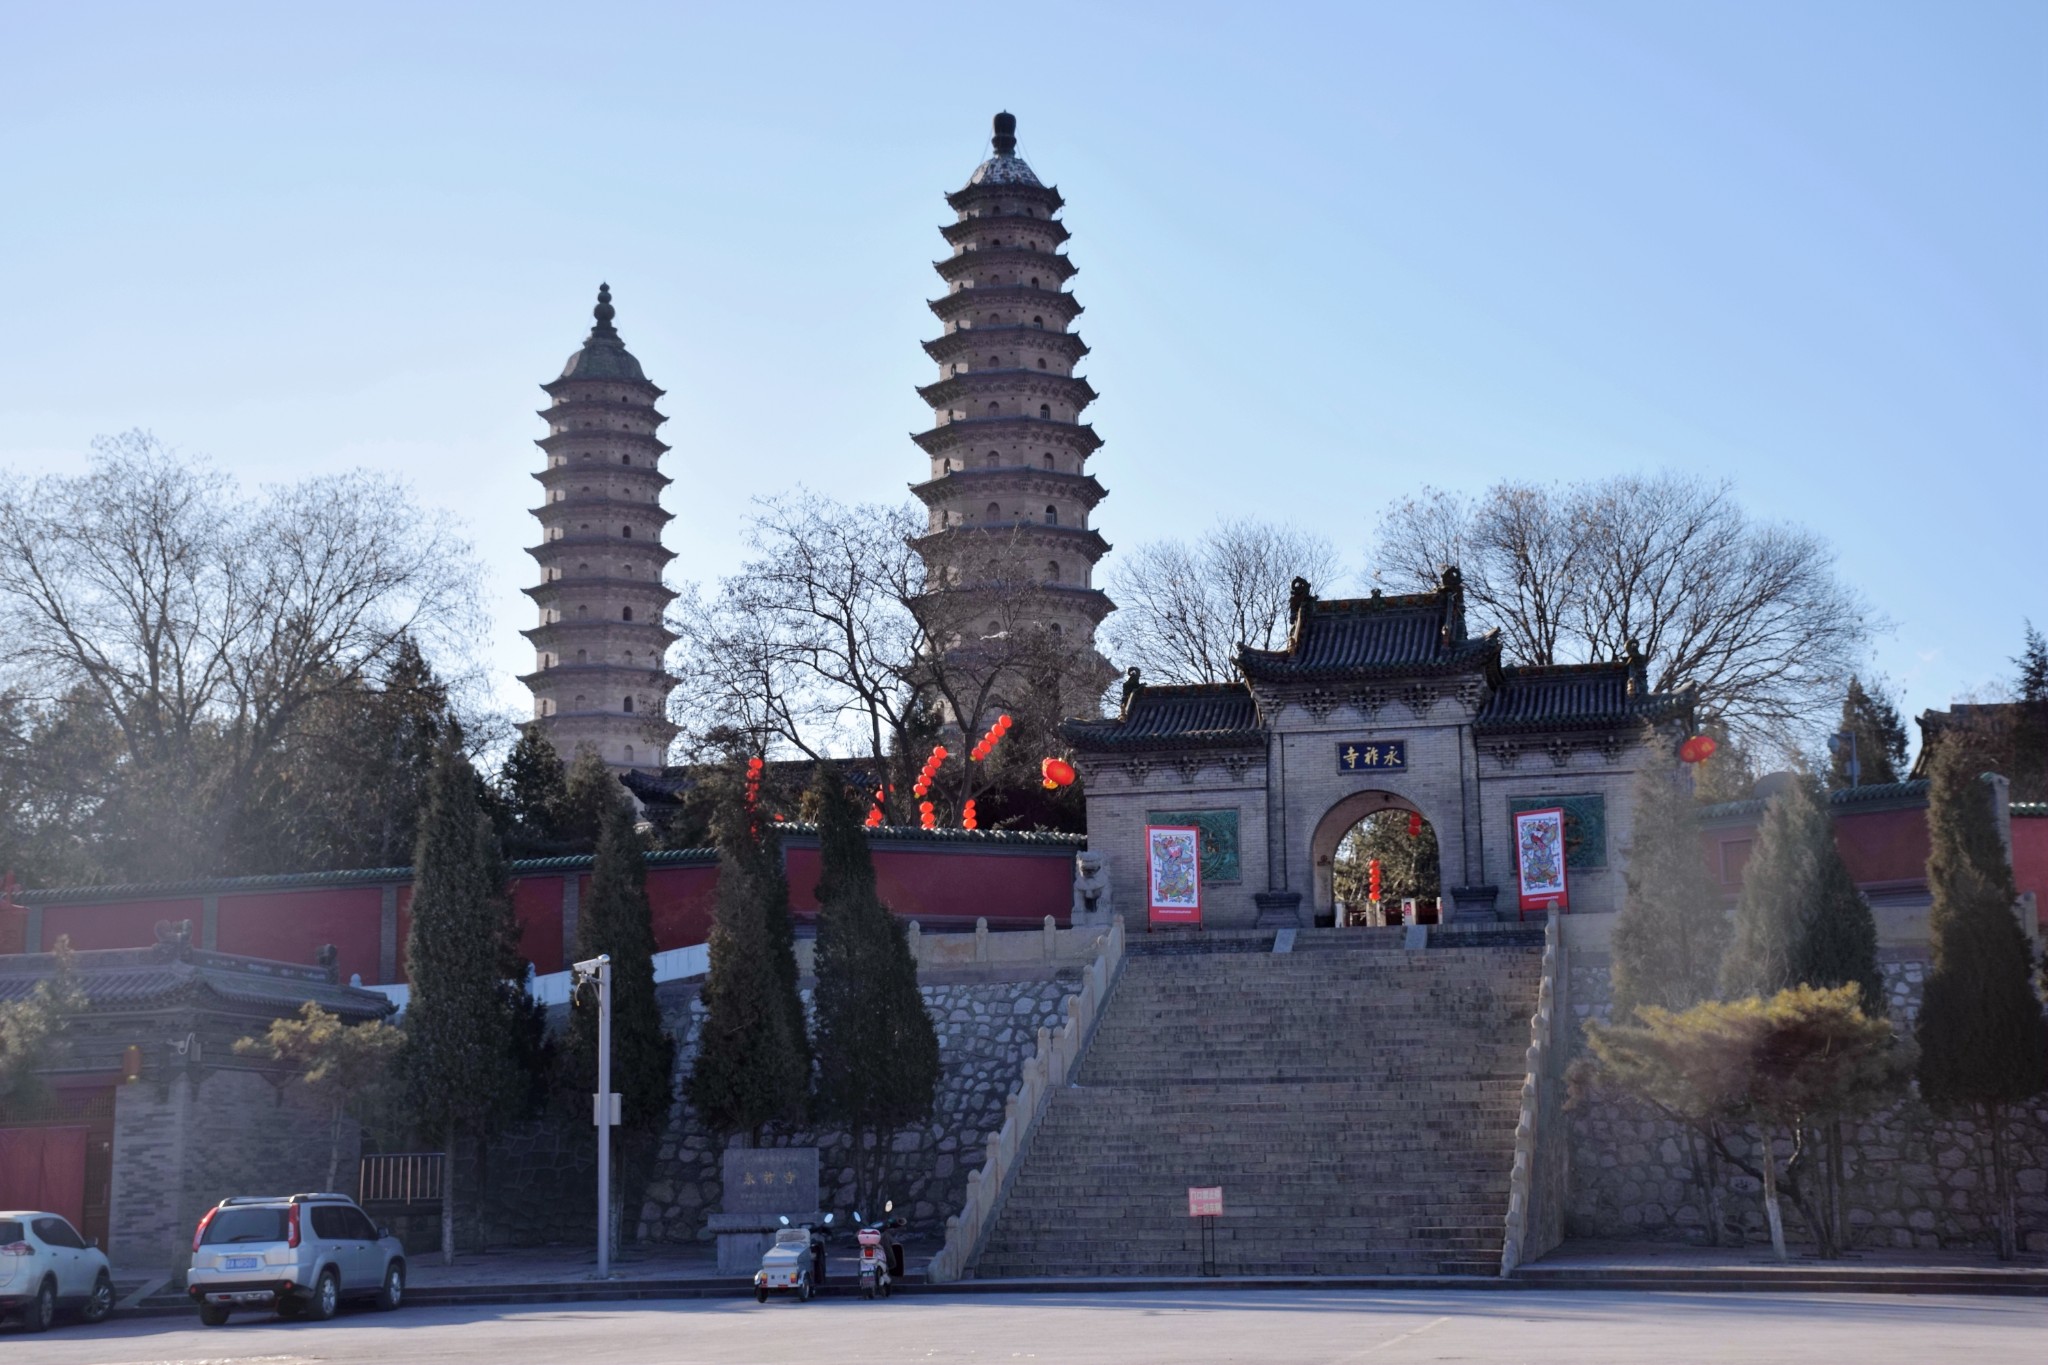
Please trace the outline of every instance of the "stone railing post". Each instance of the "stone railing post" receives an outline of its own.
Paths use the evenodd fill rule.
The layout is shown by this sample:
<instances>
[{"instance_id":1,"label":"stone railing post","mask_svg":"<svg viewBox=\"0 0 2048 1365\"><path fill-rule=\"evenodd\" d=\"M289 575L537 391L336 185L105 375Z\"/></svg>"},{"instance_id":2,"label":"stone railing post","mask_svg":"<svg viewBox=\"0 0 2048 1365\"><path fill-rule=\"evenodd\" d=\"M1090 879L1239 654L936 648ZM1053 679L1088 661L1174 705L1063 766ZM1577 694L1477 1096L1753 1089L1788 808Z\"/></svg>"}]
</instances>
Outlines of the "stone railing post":
<instances>
[{"instance_id":1,"label":"stone railing post","mask_svg":"<svg viewBox=\"0 0 2048 1365\"><path fill-rule=\"evenodd\" d=\"M944 1283L966 1278L999 1213L1003 1195L1027 1152L1031 1138L1054 1090L1069 1083L1121 969L1125 940L1120 920L1096 942L1099 951L1083 974L1083 990L1065 999L1065 1021L1057 1033L1047 1027L1038 1028L1034 1053L1025 1063L1017 1089L1006 1099L1002 1127L988 1136L983 1167L970 1173L961 1211L947 1220L945 1242L925 1273L929 1282ZM984 919L976 924L976 960L985 960L987 927ZM1056 951L1056 928L1048 918L1045 933L1048 954Z\"/></svg>"}]
</instances>

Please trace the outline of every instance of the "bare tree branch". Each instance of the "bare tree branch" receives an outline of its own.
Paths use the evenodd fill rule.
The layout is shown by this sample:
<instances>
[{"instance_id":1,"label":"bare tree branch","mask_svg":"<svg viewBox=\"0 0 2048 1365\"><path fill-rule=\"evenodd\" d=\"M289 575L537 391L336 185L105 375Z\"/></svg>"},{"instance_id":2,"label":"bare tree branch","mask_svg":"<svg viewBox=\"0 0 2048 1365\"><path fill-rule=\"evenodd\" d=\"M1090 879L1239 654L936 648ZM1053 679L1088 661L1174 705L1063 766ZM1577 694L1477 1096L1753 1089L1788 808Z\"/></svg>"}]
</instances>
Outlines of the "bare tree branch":
<instances>
[{"instance_id":1,"label":"bare tree branch","mask_svg":"<svg viewBox=\"0 0 2048 1365\"><path fill-rule=\"evenodd\" d=\"M1123 666L1139 665L1150 679L1164 683L1216 683L1236 678L1235 655L1239 643L1269 650L1285 640L1290 583L1296 575L1322 586L1337 576L1341 558L1327 540L1288 526L1237 519L1225 521L1194 543L1172 540L1142 546L1120 561L1112 573L1110 590L1119 607L1103 628L1111 655Z\"/></svg>"},{"instance_id":2,"label":"bare tree branch","mask_svg":"<svg viewBox=\"0 0 2048 1365\"><path fill-rule=\"evenodd\" d=\"M1652 660L1654 688L1698 687L1703 708L1748 741L1790 748L1831 710L1879 622L1859 596L1835 577L1833 552L1821 538L1801 528L1751 521L1725 484L1665 473L1549 487L1503 482L1473 501L1434 489L1393 505L1381 520L1374 577L1400 588L1423 591L1435 584L1445 563L1460 564L1476 628L1498 627L1510 662L1546 664L1619 658L1633 639Z\"/></svg>"}]
</instances>

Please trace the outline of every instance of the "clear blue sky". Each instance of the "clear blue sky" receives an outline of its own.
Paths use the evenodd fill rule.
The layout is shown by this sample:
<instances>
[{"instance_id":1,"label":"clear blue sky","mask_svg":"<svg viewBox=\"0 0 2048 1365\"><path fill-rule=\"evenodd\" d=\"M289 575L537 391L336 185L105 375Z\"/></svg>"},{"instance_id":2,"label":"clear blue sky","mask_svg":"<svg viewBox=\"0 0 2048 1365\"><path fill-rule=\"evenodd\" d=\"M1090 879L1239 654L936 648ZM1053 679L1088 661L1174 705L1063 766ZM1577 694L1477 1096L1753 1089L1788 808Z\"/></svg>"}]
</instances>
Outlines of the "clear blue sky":
<instances>
[{"instance_id":1,"label":"clear blue sky","mask_svg":"<svg viewBox=\"0 0 2048 1365\"><path fill-rule=\"evenodd\" d=\"M142 426L255 482L359 465L398 472L465 517L490 573L498 695L521 707L536 484L539 390L582 338L598 280L614 285L623 335L667 397L673 578L709 580L734 565L747 499L800 482L844 498L898 498L923 465L906 434L920 426L943 200L983 156L991 113L1016 112L1024 156L1066 194L1108 499L1096 523L1121 545L1201 528L1223 513L1297 519L1362 558L1379 503L1420 486L1670 468L1726 474L1756 512L1806 522L1834 540L1844 574L1898 624L1875 655L1914 712L2008 676L2025 615L2048 628L2048 4L2034 3L1388 3L1333 5L121 5L0 0L0 468L18 473L75 466L93 435Z\"/></svg>"}]
</instances>

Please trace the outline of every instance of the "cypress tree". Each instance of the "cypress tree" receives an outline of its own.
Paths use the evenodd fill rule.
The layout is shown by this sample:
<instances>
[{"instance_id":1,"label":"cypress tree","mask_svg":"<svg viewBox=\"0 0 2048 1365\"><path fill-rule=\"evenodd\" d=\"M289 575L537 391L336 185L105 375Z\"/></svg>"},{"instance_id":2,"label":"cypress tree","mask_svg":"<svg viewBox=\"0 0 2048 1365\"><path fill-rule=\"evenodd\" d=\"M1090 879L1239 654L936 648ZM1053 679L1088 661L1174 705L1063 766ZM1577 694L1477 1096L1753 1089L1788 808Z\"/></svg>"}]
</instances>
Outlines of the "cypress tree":
<instances>
[{"instance_id":1,"label":"cypress tree","mask_svg":"<svg viewBox=\"0 0 2048 1365\"><path fill-rule=\"evenodd\" d=\"M724 1135L746 1133L757 1145L764 1125L802 1119L810 1081L802 1037L794 1032L784 977L778 967L770 921L778 913L786 919L788 898L778 842L771 825L763 834L733 791L712 821L720 868L717 907L709 939L710 968L701 997L705 1012L698 1050L686 1087L686 1097L708 1127Z\"/></svg>"},{"instance_id":2,"label":"cypress tree","mask_svg":"<svg viewBox=\"0 0 2048 1365\"><path fill-rule=\"evenodd\" d=\"M1801 984L1823 989L1857 984L1864 1011L1874 1017L1884 1012L1885 999L1876 957L1876 927L1867 902L1858 892L1834 844L1832 823L1815 780L1803 773L1770 799L1749 860L1735 914L1734 936L1723 965L1722 984L1724 995L1768 997Z\"/></svg>"},{"instance_id":3,"label":"cypress tree","mask_svg":"<svg viewBox=\"0 0 2048 1365\"><path fill-rule=\"evenodd\" d=\"M1840 714L1839 731L1852 736L1861 785L1876 785L1897 782L1903 772L1908 736L1896 709L1882 688L1866 689L1859 678L1850 677ZM1846 744L1833 751L1826 781L1831 791L1851 786L1849 763L1852 756Z\"/></svg>"},{"instance_id":4,"label":"cypress tree","mask_svg":"<svg viewBox=\"0 0 2048 1365\"><path fill-rule=\"evenodd\" d=\"M1625 1024L1641 1005L1655 1005L1678 1013L1714 996L1729 935L1729 920L1720 889L1707 868L1699 825L1698 808L1668 740L1659 737L1650 748L1636 783L1632 834L1625 875L1626 897L1614 925L1612 948L1613 1019Z\"/></svg>"},{"instance_id":5,"label":"cypress tree","mask_svg":"<svg viewBox=\"0 0 2048 1365\"><path fill-rule=\"evenodd\" d=\"M568 804L566 769L559 754L539 724L531 724L522 729L519 740L507 756L500 770L499 787L512 821L514 835L524 848L547 849L560 841Z\"/></svg>"},{"instance_id":6,"label":"cypress tree","mask_svg":"<svg viewBox=\"0 0 2048 1365\"><path fill-rule=\"evenodd\" d=\"M645 851L632 808L621 793L602 810L588 896L580 905L575 936L575 959L582 962L607 953L611 960L611 1088L621 1095L620 1176L613 1190L612 1236L618 1237L624 1224L623 1210L638 1206L639 1195L651 1175L656 1142L673 1096L674 1043L663 1026L654 979L655 940L645 888ZM595 1008L572 1010L568 1049L575 1093L596 1093L599 1022ZM598 1140L604 1140L608 1130L597 1129Z\"/></svg>"},{"instance_id":7,"label":"cypress tree","mask_svg":"<svg viewBox=\"0 0 2048 1365\"><path fill-rule=\"evenodd\" d=\"M1973 1114L1991 1134L1992 1182L2001 1259L2015 1254L2016 1218L2005 1147L2005 1129L2011 1108L2048 1088L2048 1053L2040 1000L2032 988L2027 942L2014 911L2017 895L2007 854L1998 829L1990 785L1973 773L1962 746L1943 745L1933 758L1929 807L1932 960L1915 1029L1919 1047L1918 1074L1922 1097L1939 1112Z\"/></svg>"},{"instance_id":8,"label":"cypress tree","mask_svg":"<svg viewBox=\"0 0 2048 1365\"><path fill-rule=\"evenodd\" d=\"M667 1114L672 1093L673 1041L664 1029L656 996L652 959L656 949L645 885L644 847L630 806L621 798L605 810L587 898L579 906L574 953L579 962L609 953L611 960L612 1020L612 1087L621 1094L622 1126L642 1132L657 1131ZM593 1010L576 1010L571 1019L570 1050L578 1076L594 1094L598 1022Z\"/></svg>"},{"instance_id":9,"label":"cypress tree","mask_svg":"<svg viewBox=\"0 0 2048 1365\"><path fill-rule=\"evenodd\" d=\"M579 851L593 851L599 838L605 811L624 798L619 777L590 745L579 746L567 772L559 835L565 844Z\"/></svg>"},{"instance_id":10,"label":"cypress tree","mask_svg":"<svg viewBox=\"0 0 2048 1365\"><path fill-rule=\"evenodd\" d=\"M452 1164L460 1137L483 1144L491 1124L528 1088L511 1055L512 1024L502 980L516 943L516 921L489 823L476 808L474 770L451 740L438 751L418 836L406 962L410 994L406 1017L405 1075L409 1107L424 1130L442 1136L446 1158ZM444 1262L453 1260L453 1181L443 1202L442 1251Z\"/></svg>"},{"instance_id":11,"label":"cypress tree","mask_svg":"<svg viewBox=\"0 0 2048 1365\"><path fill-rule=\"evenodd\" d=\"M814 781L821 853L816 951L816 1047L820 1117L846 1125L852 1138L859 1191L864 1199L877 1199L884 1136L930 1115L940 1070L937 1036L919 989L905 926L878 899L871 856L857 809L840 774L829 765L819 764Z\"/></svg>"}]
</instances>

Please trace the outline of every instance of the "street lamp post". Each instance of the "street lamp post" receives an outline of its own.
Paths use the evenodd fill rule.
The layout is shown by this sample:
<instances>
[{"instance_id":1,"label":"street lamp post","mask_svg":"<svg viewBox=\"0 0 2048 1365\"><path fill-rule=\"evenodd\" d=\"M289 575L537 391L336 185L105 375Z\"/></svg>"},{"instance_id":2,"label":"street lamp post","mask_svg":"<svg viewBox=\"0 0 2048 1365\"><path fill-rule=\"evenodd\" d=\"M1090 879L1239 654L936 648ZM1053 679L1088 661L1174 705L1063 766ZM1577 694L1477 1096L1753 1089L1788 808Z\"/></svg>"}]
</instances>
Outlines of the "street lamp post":
<instances>
[{"instance_id":1,"label":"street lamp post","mask_svg":"<svg viewBox=\"0 0 2048 1365\"><path fill-rule=\"evenodd\" d=\"M610 1172L611 1130L619 1121L619 1098L611 1090L611 962L608 954L574 964L573 1004L580 1008L594 1002L598 1015L597 1090L593 1097L593 1121L598 1130L597 1188L598 1210L597 1237L597 1274L600 1279L609 1278L611 1249Z\"/></svg>"}]
</instances>

